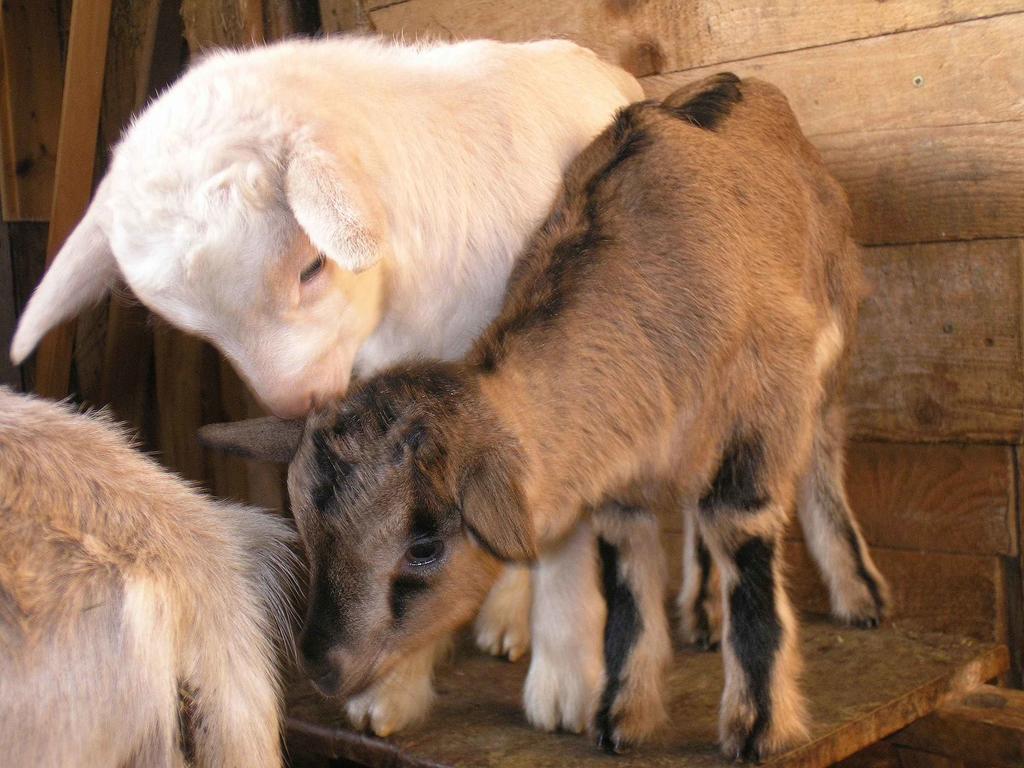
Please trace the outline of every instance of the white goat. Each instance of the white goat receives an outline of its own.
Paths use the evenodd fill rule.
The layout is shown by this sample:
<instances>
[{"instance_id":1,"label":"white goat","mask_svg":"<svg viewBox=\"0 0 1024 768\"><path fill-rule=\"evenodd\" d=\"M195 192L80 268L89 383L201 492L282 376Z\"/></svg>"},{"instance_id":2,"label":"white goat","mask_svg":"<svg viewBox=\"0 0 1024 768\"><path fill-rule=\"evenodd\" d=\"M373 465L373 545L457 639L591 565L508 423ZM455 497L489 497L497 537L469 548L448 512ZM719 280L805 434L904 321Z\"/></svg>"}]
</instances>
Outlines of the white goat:
<instances>
[{"instance_id":1,"label":"white goat","mask_svg":"<svg viewBox=\"0 0 1024 768\"><path fill-rule=\"evenodd\" d=\"M184 766L183 742L191 742L194 764L201 766L280 766L278 655L291 633L288 585L294 583L293 534L284 523L256 510L209 500L129 446L122 431L104 417L75 414L70 408L0 388L0 755L5 766ZM183 691L192 702L194 727L182 734L178 714Z\"/></svg>"},{"instance_id":2,"label":"white goat","mask_svg":"<svg viewBox=\"0 0 1024 768\"><path fill-rule=\"evenodd\" d=\"M593 53L564 40L513 44L481 41L408 47L367 39L320 39L214 54L190 71L144 111L126 133L85 217L65 244L23 315L11 351L19 363L51 327L104 294L120 273L142 303L174 325L204 337L226 354L264 403L278 415L303 415L313 403L344 394L352 371L364 377L410 356L457 359L497 312L514 259L552 201L562 173L574 156L609 123L615 110L643 96L637 81L623 71L600 61Z\"/></svg>"}]
</instances>

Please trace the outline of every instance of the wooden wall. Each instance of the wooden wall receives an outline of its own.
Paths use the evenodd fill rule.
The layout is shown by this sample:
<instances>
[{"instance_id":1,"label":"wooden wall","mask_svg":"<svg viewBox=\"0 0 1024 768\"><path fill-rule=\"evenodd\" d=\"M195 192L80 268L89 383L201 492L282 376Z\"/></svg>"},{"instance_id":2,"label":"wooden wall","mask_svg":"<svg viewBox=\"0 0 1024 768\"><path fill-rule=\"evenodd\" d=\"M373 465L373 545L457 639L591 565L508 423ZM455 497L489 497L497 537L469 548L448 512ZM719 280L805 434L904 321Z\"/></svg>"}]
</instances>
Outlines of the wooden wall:
<instances>
[{"instance_id":1,"label":"wooden wall","mask_svg":"<svg viewBox=\"0 0 1024 768\"><path fill-rule=\"evenodd\" d=\"M911 628L953 631L1010 641L1019 685L1024 643L1021 574L1020 448L1024 426L1024 0L805 0L401 0L182 0L115 0L98 159L146 95L177 72L189 52L307 32L376 31L386 36L521 40L557 35L574 39L639 75L649 96L660 97L682 83L722 69L771 80L786 90L804 128L850 194L873 293L864 305L851 398L852 445L848 472L852 500L896 596L896 623ZM194 443L194 429L201 423L255 413L255 406L229 368L211 349L157 323L132 302L116 299L85 316L78 324L73 385L82 400L113 404L115 412L132 422L168 464L219 493L280 505L279 479L261 467L205 454ZM58 98L69 2L58 0L7 0L4 4L3 212L7 225L0 240L0 342L9 335L12 302L20 307L40 274L56 123L51 101ZM806 610L823 610L825 598L795 529L790 544L797 601ZM19 373L0 365L0 379L32 381L31 367Z\"/></svg>"}]
</instances>

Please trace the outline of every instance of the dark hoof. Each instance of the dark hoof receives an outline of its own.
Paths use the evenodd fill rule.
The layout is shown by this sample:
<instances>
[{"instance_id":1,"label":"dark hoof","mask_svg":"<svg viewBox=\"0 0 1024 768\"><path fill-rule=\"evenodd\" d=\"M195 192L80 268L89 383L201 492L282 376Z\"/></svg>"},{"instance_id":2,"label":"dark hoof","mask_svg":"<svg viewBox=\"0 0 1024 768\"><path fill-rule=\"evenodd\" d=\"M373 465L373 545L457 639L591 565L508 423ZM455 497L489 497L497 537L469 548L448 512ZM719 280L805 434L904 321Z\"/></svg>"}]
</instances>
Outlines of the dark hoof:
<instances>
[{"instance_id":1,"label":"dark hoof","mask_svg":"<svg viewBox=\"0 0 1024 768\"><path fill-rule=\"evenodd\" d=\"M717 652L721 644L719 642L708 637L700 637L696 643L696 647L700 650L706 652Z\"/></svg>"},{"instance_id":2,"label":"dark hoof","mask_svg":"<svg viewBox=\"0 0 1024 768\"><path fill-rule=\"evenodd\" d=\"M628 752L628 745L609 731L602 730L598 733L597 740L597 747L609 755L621 755Z\"/></svg>"}]
</instances>

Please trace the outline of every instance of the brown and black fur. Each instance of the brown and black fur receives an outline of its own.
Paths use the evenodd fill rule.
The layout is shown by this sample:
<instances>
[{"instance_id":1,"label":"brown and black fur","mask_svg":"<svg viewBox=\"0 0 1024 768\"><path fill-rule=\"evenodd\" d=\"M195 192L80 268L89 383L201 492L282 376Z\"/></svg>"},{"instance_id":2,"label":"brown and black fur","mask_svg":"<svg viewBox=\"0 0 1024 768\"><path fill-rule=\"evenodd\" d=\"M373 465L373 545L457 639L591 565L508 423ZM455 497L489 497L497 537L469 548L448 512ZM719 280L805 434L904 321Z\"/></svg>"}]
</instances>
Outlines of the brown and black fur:
<instances>
[{"instance_id":1,"label":"brown and black fur","mask_svg":"<svg viewBox=\"0 0 1024 768\"><path fill-rule=\"evenodd\" d=\"M660 686L669 656L661 558L651 509L668 496L693 511L699 536L719 571L726 679L719 724L722 749L728 756L757 760L806 736L806 714L797 681L796 623L784 587L781 538L789 511L801 494L809 500L819 553L839 545L850 557L846 572L878 613L885 587L872 564L842 494L841 384L862 287L846 198L798 127L783 95L767 84L720 74L656 102L631 105L569 166L561 193L513 272L504 307L462 364L425 363L372 378L341 405L312 416L291 471L292 502L316 572L367 594L414 581L417 589L402 590L401 610L337 589L317 614L360 615L360 621L334 636L321 660L344 677L383 674L398 658L468 618L495 573L482 562L535 559L541 572L584 518L593 529L600 571L590 599L606 601L603 690L594 692L593 725L602 744L612 750L646 737L664 718ZM444 556L428 568L410 565L414 544L425 535L442 542ZM344 481L332 485L333 466L345 467ZM535 609L546 598L547 587L535 590Z\"/></svg>"}]
</instances>

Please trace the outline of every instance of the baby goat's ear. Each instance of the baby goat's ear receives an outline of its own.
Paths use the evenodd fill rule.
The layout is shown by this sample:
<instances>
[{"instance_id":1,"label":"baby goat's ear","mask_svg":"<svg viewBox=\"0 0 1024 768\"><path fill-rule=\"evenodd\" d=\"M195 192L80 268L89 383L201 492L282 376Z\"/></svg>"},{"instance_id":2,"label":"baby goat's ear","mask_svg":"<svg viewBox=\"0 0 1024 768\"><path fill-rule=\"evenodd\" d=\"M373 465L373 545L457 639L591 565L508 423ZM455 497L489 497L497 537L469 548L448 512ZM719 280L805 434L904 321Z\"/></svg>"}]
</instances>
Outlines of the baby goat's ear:
<instances>
[{"instance_id":1,"label":"baby goat's ear","mask_svg":"<svg viewBox=\"0 0 1024 768\"><path fill-rule=\"evenodd\" d=\"M19 321L10 352L11 360L18 365L27 357L51 328L76 315L83 309L103 297L118 277L119 271L107 235L101 226L105 184L101 184L93 201L86 213L62 246L36 289Z\"/></svg>"},{"instance_id":2,"label":"baby goat's ear","mask_svg":"<svg viewBox=\"0 0 1024 768\"><path fill-rule=\"evenodd\" d=\"M519 485L508 462L492 450L479 456L464 478L461 490L461 503L463 523L470 534L482 547L499 560L514 561L533 560L536 556L533 528Z\"/></svg>"},{"instance_id":3,"label":"baby goat's ear","mask_svg":"<svg viewBox=\"0 0 1024 768\"><path fill-rule=\"evenodd\" d=\"M271 417L262 417L240 421L210 424L200 428L198 432L200 443L207 447L216 449L244 458L284 464L290 463L298 448L303 432L304 423L303 419L281 420Z\"/></svg>"},{"instance_id":4,"label":"baby goat's ear","mask_svg":"<svg viewBox=\"0 0 1024 768\"><path fill-rule=\"evenodd\" d=\"M354 163L345 163L307 137L295 141L289 153L285 178L285 190L288 203L297 221L316 248L344 269L357 272L367 269L380 259L384 245L381 231L385 220L382 207L370 184L370 178Z\"/></svg>"}]
</instances>

